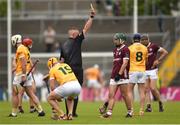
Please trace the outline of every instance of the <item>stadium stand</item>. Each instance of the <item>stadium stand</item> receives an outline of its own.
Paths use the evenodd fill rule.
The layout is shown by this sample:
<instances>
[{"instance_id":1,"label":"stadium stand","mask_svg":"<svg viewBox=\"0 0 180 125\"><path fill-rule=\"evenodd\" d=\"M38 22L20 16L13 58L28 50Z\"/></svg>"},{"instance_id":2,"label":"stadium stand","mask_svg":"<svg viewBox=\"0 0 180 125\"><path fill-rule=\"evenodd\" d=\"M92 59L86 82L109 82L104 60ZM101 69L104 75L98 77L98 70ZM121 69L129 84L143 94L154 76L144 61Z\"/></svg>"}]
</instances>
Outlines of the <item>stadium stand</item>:
<instances>
[{"instance_id":1,"label":"stadium stand","mask_svg":"<svg viewBox=\"0 0 180 125\"><path fill-rule=\"evenodd\" d=\"M57 42L64 42L65 38L67 38L67 35L66 35L68 28L72 26L77 26L81 30L86 18L73 20L74 19L62 19L60 18L55 20L53 19L14 19L12 24L13 34L18 33L22 34L26 36L32 37L34 41L33 52L42 52L46 49L45 48L43 40L43 31L47 26L48 24L52 24L56 31L58 35L57 36ZM133 26L131 17L125 18L125 19L122 17L117 19L115 23L113 18L106 18L106 17L102 19L95 19L93 26L87 38L87 46L88 46L86 51L111 51L112 49L112 39L113 33L118 32L132 33L132 28ZM142 33L149 33L152 41L154 41L161 45L162 45L161 41L164 34L158 32L156 17L149 17L143 18L145 17L140 17L139 22L139 32ZM173 32L174 28L174 24L171 22L174 22L174 18L168 17L166 17L164 23L164 29L167 30L167 29ZM4 34L7 32L6 27L2 27L1 29L1 33ZM5 25L3 21L0 21L0 24ZM129 42L130 40L131 34L129 34ZM0 37L1 41L3 41L3 37ZM94 46L97 46L97 49L94 48ZM105 45L105 47L100 45Z\"/></svg>"}]
</instances>

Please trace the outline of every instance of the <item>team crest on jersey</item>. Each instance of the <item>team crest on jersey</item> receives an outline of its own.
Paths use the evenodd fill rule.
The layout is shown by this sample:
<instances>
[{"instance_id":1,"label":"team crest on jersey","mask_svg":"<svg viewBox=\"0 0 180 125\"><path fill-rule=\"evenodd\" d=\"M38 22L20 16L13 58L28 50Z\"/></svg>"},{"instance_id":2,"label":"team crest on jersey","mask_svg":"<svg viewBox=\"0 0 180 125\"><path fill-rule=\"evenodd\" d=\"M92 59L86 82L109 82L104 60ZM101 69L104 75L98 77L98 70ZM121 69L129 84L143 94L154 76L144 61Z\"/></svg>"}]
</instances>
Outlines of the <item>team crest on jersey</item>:
<instances>
[{"instance_id":1,"label":"team crest on jersey","mask_svg":"<svg viewBox=\"0 0 180 125\"><path fill-rule=\"evenodd\" d=\"M121 55L121 52L118 52L118 55Z\"/></svg>"},{"instance_id":2,"label":"team crest on jersey","mask_svg":"<svg viewBox=\"0 0 180 125\"><path fill-rule=\"evenodd\" d=\"M121 55L121 52L116 52L115 56L116 54L116 56Z\"/></svg>"},{"instance_id":3,"label":"team crest on jersey","mask_svg":"<svg viewBox=\"0 0 180 125\"><path fill-rule=\"evenodd\" d=\"M152 48L149 48L150 53L152 50Z\"/></svg>"}]
</instances>

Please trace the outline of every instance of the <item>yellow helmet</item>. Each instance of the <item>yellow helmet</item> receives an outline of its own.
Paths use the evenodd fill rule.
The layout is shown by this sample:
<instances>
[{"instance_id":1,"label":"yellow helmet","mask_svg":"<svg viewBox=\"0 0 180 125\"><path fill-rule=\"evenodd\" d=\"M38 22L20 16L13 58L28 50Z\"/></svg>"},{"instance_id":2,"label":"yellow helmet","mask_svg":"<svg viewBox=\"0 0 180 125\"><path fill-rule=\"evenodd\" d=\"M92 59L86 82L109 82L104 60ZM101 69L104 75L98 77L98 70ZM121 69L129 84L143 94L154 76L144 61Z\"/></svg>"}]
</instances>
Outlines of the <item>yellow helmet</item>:
<instances>
[{"instance_id":1,"label":"yellow helmet","mask_svg":"<svg viewBox=\"0 0 180 125\"><path fill-rule=\"evenodd\" d=\"M47 63L47 65L49 69L52 68L53 64L57 63L58 62L57 58L53 57L51 59L50 57Z\"/></svg>"}]
</instances>

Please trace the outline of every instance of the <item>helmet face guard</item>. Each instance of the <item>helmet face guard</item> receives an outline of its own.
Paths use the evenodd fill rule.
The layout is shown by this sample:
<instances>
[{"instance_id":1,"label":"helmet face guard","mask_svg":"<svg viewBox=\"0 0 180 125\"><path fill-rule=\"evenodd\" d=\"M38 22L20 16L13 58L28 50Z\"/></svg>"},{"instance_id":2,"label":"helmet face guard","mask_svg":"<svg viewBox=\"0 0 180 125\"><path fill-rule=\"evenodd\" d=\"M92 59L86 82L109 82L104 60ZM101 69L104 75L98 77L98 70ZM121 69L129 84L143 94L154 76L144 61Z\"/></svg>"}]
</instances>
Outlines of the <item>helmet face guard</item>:
<instances>
[{"instance_id":1,"label":"helmet face guard","mask_svg":"<svg viewBox=\"0 0 180 125\"><path fill-rule=\"evenodd\" d=\"M54 64L58 62L57 58L53 57L49 59L47 63L48 68L51 69L52 68Z\"/></svg>"},{"instance_id":2,"label":"helmet face guard","mask_svg":"<svg viewBox=\"0 0 180 125\"><path fill-rule=\"evenodd\" d=\"M114 40L118 40L120 44L123 44L126 40L126 35L123 33L116 33L113 38Z\"/></svg>"},{"instance_id":3,"label":"helmet face guard","mask_svg":"<svg viewBox=\"0 0 180 125\"><path fill-rule=\"evenodd\" d=\"M123 44L125 41L123 39L119 39L120 44Z\"/></svg>"}]
</instances>

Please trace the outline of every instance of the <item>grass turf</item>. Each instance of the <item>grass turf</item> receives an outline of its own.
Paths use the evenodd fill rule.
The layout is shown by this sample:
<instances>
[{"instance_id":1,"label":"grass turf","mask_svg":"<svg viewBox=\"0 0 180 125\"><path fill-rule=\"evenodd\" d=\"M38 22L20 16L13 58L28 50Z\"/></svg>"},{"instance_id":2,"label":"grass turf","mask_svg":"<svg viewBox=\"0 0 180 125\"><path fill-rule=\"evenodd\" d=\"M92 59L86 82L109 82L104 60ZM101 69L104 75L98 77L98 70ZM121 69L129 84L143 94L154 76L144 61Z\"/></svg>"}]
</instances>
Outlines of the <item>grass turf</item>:
<instances>
[{"instance_id":1,"label":"grass turf","mask_svg":"<svg viewBox=\"0 0 180 125\"><path fill-rule=\"evenodd\" d=\"M23 103L23 105L25 112L24 114L18 114L18 117L14 118L11 118L7 117L11 111L11 103L9 102L0 102L0 124L180 124L180 102L166 102L165 105L165 112L158 112L158 105L155 101L152 106L153 108L153 112L151 113L145 113L144 116L139 116L135 115L133 118L125 118L126 113L126 109L124 103L120 102L117 102L113 111L113 116L109 119L100 118L100 116L98 110L99 106L103 103L95 102L80 102L79 104L78 111L79 117L71 121L55 121L50 119L51 114L51 110L50 106L46 103L43 103L42 105L46 113L46 117L37 117L37 113L29 113L29 107L28 103ZM134 108L135 106L135 114L137 114L138 113L139 105L138 103L135 103ZM60 103L64 110L64 102Z\"/></svg>"}]
</instances>

